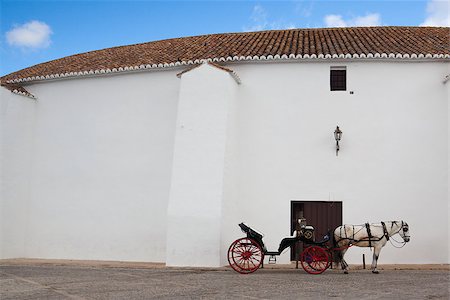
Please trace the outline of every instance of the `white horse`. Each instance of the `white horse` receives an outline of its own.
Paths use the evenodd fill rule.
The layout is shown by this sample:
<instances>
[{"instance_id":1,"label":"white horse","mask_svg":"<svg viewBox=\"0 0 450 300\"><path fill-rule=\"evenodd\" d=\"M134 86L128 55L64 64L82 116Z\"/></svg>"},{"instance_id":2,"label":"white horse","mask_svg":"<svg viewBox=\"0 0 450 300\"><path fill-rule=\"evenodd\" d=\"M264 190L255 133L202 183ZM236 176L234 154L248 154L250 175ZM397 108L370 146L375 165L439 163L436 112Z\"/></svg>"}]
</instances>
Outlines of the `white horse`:
<instances>
[{"instance_id":1,"label":"white horse","mask_svg":"<svg viewBox=\"0 0 450 300\"><path fill-rule=\"evenodd\" d=\"M373 224L355 225L344 225L340 226L335 229L333 238L334 248L334 253L337 254L338 262L340 262L345 274L348 274L348 265L344 259L344 255L350 246L368 247L373 247L373 259L371 267L373 273L378 274L377 263L381 250L390 238L392 236L398 233L402 238L405 244L410 241L409 228L407 223L403 221L390 221Z\"/></svg>"}]
</instances>

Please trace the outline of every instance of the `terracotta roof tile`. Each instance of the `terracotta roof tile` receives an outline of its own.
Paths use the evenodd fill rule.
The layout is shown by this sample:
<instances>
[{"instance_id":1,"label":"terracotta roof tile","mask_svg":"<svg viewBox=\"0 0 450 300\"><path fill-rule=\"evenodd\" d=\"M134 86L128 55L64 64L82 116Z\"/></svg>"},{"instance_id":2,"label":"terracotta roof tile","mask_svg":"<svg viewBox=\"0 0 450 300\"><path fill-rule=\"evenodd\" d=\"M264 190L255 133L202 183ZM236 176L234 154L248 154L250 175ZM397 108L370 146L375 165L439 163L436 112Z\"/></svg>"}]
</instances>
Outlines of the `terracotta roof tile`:
<instances>
[{"instance_id":1,"label":"terracotta roof tile","mask_svg":"<svg viewBox=\"0 0 450 300\"><path fill-rule=\"evenodd\" d=\"M10 74L2 77L2 82L15 82L30 81L52 76L61 77L71 77L79 74L113 72L131 68L158 68L176 65L189 65L198 63L202 60L216 61L255 58L263 58L279 56L302 58L313 56L330 58L334 55L350 55L354 57L380 56L384 53L395 56L428 55L448 58L450 54L450 28L446 27L361 27L359 28L336 28L279 30L256 32L228 33L169 39L139 44L109 48L70 56L36 65Z\"/></svg>"}]
</instances>

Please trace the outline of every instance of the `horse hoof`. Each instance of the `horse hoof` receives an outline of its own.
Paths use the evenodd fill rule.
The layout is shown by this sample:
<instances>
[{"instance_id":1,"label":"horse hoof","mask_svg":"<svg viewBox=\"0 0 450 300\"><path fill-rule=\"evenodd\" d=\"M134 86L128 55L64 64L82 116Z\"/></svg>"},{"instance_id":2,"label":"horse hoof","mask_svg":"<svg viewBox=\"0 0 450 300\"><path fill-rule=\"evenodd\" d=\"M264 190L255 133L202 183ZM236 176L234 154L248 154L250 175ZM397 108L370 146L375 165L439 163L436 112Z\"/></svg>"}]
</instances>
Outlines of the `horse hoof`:
<instances>
[{"instance_id":1,"label":"horse hoof","mask_svg":"<svg viewBox=\"0 0 450 300\"><path fill-rule=\"evenodd\" d=\"M375 274L379 274L379 271L375 270L373 270L372 273Z\"/></svg>"}]
</instances>

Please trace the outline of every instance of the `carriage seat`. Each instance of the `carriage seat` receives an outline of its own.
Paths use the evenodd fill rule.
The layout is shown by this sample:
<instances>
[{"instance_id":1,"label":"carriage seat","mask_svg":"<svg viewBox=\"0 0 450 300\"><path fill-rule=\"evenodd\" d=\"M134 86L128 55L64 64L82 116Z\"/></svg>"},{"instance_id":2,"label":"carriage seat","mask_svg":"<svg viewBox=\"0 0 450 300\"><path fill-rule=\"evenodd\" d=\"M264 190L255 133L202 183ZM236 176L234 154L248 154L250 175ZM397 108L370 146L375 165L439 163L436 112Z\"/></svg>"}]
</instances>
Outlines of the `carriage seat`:
<instances>
[{"instance_id":1,"label":"carriage seat","mask_svg":"<svg viewBox=\"0 0 450 300\"><path fill-rule=\"evenodd\" d=\"M247 234L251 237L255 238L259 240L263 240L262 239L264 235L261 233L253 229L245 223L240 223L239 226L243 232Z\"/></svg>"},{"instance_id":2,"label":"carriage seat","mask_svg":"<svg viewBox=\"0 0 450 300\"><path fill-rule=\"evenodd\" d=\"M283 253L283 250L295 244L298 240L298 238L296 237L286 237L285 239L284 237L280 243L278 250L278 252L280 255L282 251Z\"/></svg>"}]
</instances>

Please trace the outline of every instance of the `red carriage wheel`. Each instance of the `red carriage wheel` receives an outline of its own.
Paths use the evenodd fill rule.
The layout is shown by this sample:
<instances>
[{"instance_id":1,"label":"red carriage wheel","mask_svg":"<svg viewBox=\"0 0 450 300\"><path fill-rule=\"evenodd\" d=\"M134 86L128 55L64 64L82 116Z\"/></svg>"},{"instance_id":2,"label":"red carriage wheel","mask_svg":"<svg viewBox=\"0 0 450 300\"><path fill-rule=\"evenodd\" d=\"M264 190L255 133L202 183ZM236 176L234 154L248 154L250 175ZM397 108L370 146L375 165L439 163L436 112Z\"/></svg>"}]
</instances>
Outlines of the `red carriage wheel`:
<instances>
[{"instance_id":1,"label":"red carriage wheel","mask_svg":"<svg viewBox=\"0 0 450 300\"><path fill-rule=\"evenodd\" d=\"M254 272L259 268L263 260L264 256L263 252L260 246L257 242L252 239L245 237L247 238L241 238L233 242L230 246L228 250L228 261L231 267L236 271L242 274L246 274Z\"/></svg>"},{"instance_id":2,"label":"red carriage wheel","mask_svg":"<svg viewBox=\"0 0 450 300\"><path fill-rule=\"evenodd\" d=\"M302 252L301 257L301 263L303 268L307 273L314 274L321 274L330 266L330 262L329 255L326 250L322 247L316 246L312 246L307 248Z\"/></svg>"}]
</instances>

